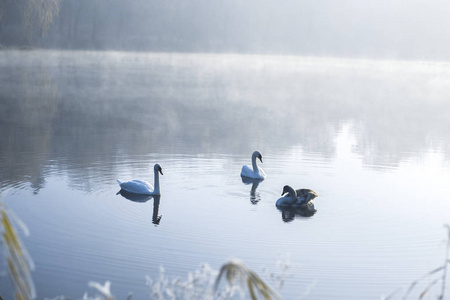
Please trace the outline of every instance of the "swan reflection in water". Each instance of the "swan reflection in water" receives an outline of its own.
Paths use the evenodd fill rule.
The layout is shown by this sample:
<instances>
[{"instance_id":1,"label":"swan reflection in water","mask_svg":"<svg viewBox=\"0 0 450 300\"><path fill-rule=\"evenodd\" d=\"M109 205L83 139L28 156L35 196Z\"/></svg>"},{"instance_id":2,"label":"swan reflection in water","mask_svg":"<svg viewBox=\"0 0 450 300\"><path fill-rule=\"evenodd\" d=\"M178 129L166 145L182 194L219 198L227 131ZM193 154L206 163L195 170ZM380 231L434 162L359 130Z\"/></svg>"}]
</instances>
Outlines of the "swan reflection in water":
<instances>
[{"instance_id":1,"label":"swan reflection in water","mask_svg":"<svg viewBox=\"0 0 450 300\"><path fill-rule=\"evenodd\" d=\"M125 198L134 202L144 203L153 198L153 208L152 223L158 226L162 217L161 215L158 215L161 195L149 195L137 194L131 193L121 189L116 195L118 195L119 194Z\"/></svg>"},{"instance_id":2,"label":"swan reflection in water","mask_svg":"<svg viewBox=\"0 0 450 300\"><path fill-rule=\"evenodd\" d=\"M296 216L303 217L310 217L314 215L317 211L315 208L314 203L313 201L309 201L306 205L302 206L296 206L278 207L276 208L280 211L282 216L282 220L285 222L290 222L294 220Z\"/></svg>"},{"instance_id":3,"label":"swan reflection in water","mask_svg":"<svg viewBox=\"0 0 450 300\"><path fill-rule=\"evenodd\" d=\"M243 183L247 185L252 184L252 186L250 192L250 202L255 205L261 200L261 198L259 192L257 194L256 190L260 182L261 182L265 179L257 179L245 177L241 177Z\"/></svg>"}]
</instances>

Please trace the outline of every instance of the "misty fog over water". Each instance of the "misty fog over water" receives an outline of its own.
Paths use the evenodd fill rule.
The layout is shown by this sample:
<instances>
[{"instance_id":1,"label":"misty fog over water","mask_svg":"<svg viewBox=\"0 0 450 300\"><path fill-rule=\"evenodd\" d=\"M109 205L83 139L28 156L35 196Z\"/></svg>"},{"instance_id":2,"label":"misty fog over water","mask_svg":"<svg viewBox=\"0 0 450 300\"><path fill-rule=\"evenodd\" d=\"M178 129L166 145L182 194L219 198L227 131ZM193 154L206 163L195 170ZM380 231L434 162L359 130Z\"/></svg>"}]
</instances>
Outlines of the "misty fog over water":
<instances>
[{"instance_id":1,"label":"misty fog over water","mask_svg":"<svg viewBox=\"0 0 450 300\"><path fill-rule=\"evenodd\" d=\"M307 299L374 299L405 286L443 263L445 231L441 225L448 223L449 199L450 110L448 97L450 90L450 65L446 63L402 62L385 60L343 59L300 56L35 50L31 51L3 50L0 54L0 135L0 182L5 201L30 228L31 236L22 238L36 264L36 270L32 272L39 299L61 295L77 299L86 292L95 293L86 285L90 281L112 281L112 292L119 299L125 299L131 290L137 299L149 298L149 288L145 284L145 275L158 278L161 265L169 275L184 277L205 262L217 269L230 258L237 257L258 273L264 274L263 268L276 270L277 261L287 257L292 270L280 293L286 300L310 291ZM153 166L160 163L165 174L161 178L162 195L158 206L151 200L143 203L133 202L119 195L116 179L143 179L153 182ZM285 184L313 189L320 195L315 201L316 213L310 217L280 211L274 206ZM256 148L263 154L266 179L255 187L244 183L239 176L242 164L250 164L250 155ZM12 293L10 281L0 280L1 293Z\"/></svg>"},{"instance_id":2,"label":"misty fog over water","mask_svg":"<svg viewBox=\"0 0 450 300\"><path fill-rule=\"evenodd\" d=\"M85 161L100 159L96 155L108 156L118 153L146 154L149 150L176 153L179 147L187 145L190 155L202 152L237 154L261 140L265 147L276 148L300 145L309 151L319 153L326 157L333 157L335 150L333 136L346 121L354 124L357 142L354 152L362 157L367 165L385 164L395 166L412 156L431 150L442 152L446 159L450 150L446 137L450 131L448 103L450 72L449 65L441 63L417 63L375 62L367 60L349 60L271 56L125 53L36 51L27 53L3 51L1 80L7 84L2 87L2 134L8 142L1 151L9 150L14 156L42 152L42 158L56 154L71 157L86 153Z\"/></svg>"}]
</instances>

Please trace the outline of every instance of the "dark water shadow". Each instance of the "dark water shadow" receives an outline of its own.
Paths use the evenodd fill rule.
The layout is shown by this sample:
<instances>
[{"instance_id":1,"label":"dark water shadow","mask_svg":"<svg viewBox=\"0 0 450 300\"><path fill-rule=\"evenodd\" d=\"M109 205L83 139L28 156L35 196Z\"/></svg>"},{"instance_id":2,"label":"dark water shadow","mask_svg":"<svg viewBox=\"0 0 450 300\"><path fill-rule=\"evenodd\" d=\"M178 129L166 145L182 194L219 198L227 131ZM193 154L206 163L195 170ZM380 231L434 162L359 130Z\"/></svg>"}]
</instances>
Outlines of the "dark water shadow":
<instances>
[{"instance_id":1,"label":"dark water shadow","mask_svg":"<svg viewBox=\"0 0 450 300\"><path fill-rule=\"evenodd\" d=\"M254 179L245 177L241 177L243 183L247 185L252 184L252 186L250 192L250 202L255 205L261 200L261 198L259 192L257 194L256 190L258 186L264 179Z\"/></svg>"},{"instance_id":2,"label":"dark water shadow","mask_svg":"<svg viewBox=\"0 0 450 300\"><path fill-rule=\"evenodd\" d=\"M310 201L307 205L295 207L296 206L284 207L277 207L277 209L281 212L282 220L285 222L289 222L293 221L296 217L303 218L308 218L313 216L317 211L315 208L313 201Z\"/></svg>"},{"instance_id":3,"label":"dark water shadow","mask_svg":"<svg viewBox=\"0 0 450 300\"><path fill-rule=\"evenodd\" d=\"M142 202L140 203L146 202L155 196L152 195L138 194L128 192L122 189L120 191L116 193L116 195L120 194L120 195L129 200L135 202Z\"/></svg>"},{"instance_id":4,"label":"dark water shadow","mask_svg":"<svg viewBox=\"0 0 450 300\"><path fill-rule=\"evenodd\" d=\"M128 200L133 201L133 202L144 203L153 198L153 206L152 223L159 226L162 216L158 215L159 211L160 201L161 196L159 195L146 195L130 193L121 189L116 195L120 195Z\"/></svg>"}]
</instances>

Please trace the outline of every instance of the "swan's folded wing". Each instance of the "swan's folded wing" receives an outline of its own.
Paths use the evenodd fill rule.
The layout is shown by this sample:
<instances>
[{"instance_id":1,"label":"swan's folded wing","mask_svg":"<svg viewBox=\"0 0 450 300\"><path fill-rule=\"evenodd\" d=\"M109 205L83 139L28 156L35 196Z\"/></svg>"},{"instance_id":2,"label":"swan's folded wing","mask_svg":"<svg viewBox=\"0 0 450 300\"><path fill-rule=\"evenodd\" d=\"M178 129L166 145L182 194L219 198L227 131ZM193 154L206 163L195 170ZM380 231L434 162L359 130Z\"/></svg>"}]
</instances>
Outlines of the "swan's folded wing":
<instances>
[{"instance_id":1,"label":"swan's folded wing","mask_svg":"<svg viewBox=\"0 0 450 300\"><path fill-rule=\"evenodd\" d=\"M154 189L152 185L149 183L145 181L139 180L131 180L133 181L124 182L120 185L122 189L128 192L138 194L148 194L152 193Z\"/></svg>"},{"instance_id":2,"label":"swan's folded wing","mask_svg":"<svg viewBox=\"0 0 450 300\"><path fill-rule=\"evenodd\" d=\"M298 197L308 198L308 202L310 200L312 200L317 197L318 197L318 194L312 190L310 189L297 189L296 192Z\"/></svg>"}]
</instances>

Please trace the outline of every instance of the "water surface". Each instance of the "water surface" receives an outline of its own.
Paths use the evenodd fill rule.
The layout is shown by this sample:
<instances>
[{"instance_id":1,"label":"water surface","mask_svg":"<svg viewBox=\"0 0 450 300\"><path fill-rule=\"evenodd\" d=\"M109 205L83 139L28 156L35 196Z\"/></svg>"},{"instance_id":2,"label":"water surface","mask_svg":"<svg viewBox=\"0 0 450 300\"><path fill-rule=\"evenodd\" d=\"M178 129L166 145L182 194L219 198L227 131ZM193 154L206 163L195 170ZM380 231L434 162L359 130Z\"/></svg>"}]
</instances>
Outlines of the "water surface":
<instances>
[{"instance_id":1,"label":"water surface","mask_svg":"<svg viewBox=\"0 0 450 300\"><path fill-rule=\"evenodd\" d=\"M216 269L231 258L240 258L250 268L264 275L263 267L278 273L277 261L289 261L290 273L280 293L287 299L295 299L310 290L307 299L376 299L408 284L444 262L446 232L442 225L450 222L449 156L450 152L450 65L435 63L374 61L299 57L145 53L28 51L1 51L0 56L0 135L0 182L5 201L30 228L31 235L23 239L37 267L33 273L39 300L62 295L76 299L95 292L86 285L90 281L112 281L112 292L119 299L125 299L131 290L138 300L149 296L144 276L157 278L162 265L168 275L185 277L206 262ZM318 194L314 216L284 215L274 205L285 184L314 189ZM153 183L153 166L156 162L163 166L160 201L135 202L116 194L119 190L116 179L145 179ZM239 175L242 164L250 164L251 153L256 149L262 152L267 179L255 186L243 183ZM9 298L12 292L9 278L2 273L0 287L2 297Z\"/></svg>"}]
</instances>

